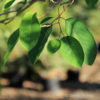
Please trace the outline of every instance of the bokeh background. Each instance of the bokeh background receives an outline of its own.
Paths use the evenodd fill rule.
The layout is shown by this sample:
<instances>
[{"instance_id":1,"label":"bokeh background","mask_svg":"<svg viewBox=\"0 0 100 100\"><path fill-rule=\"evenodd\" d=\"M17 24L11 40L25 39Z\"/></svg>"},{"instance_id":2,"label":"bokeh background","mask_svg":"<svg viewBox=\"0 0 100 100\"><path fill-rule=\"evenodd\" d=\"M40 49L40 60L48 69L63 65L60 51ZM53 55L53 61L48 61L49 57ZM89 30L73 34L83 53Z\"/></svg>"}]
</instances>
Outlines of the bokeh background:
<instances>
[{"instance_id":1,"label":"bokeh background","mask_svg":"<svg viewBox=\"0 0 100 100\"><path fill-rule=\"evenodd\" d=\"M67 10L63 15L64 18L75 17L83 21L87 26L92 33L96 41L98 49L98 53L95 61L93 65L92 66L88 66L82 65L84 66L80 69L76 68L68 64L61 56L59 52L59 51L56 53L52 55L47 52L46 45L38 61L35 65L32 65L29 61L27 53L19 41L13 50L8 60L6 65L3 68L1 74L1 83L0 100L100 100L100 0L97 4L93 9L89 9L85 1L86 0L75 0L74 4L69 8ZM0 23L0 62L3 57L7 51L7 41L12 32L18 28L23 17L25 13L30 11L34 13L37 12L38 17L45 13L50 7L51 6L46 0L45 2L41 1L36 1L38 2L35 2L27 9L13 20L13 21L6 25ZM53 28L53 32L49 39L49 40L53 38L59 37L59 28L56 24ZM47 15L40 19L39 18L40 21L44 18L48 16L52 17L56 17L57 15L57 7L54 7ZM0 13L2 13L3 9L3 5L5 0L0 0ZM61 23L63 31L64 29L64 21L62 19ZM5 19L8 15L7 16L0 16L0 20L1 20L5 17ZM14 13L9 15L9 16L13 16Z\"/></svg>"}]
</instances>

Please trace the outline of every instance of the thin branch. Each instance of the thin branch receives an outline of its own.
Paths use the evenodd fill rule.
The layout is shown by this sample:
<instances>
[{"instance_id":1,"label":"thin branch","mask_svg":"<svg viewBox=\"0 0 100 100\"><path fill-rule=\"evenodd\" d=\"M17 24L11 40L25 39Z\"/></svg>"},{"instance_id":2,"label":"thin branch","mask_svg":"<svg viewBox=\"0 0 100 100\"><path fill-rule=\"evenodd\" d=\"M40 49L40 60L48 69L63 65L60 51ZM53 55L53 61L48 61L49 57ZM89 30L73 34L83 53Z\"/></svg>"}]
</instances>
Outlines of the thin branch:
<instances>
[{"instance_id":1,"label":"thin branch","mask_svg":"<svg viewBox=\"0 0 100 100\"><path fill-rule=\"evenodd\" d=\"M66 6L68 7L65 7L64 11L61 12L58 17L55 18L51 23L51 24L55 21L60 18L63 13L74 3L74 0L72 0L70 4L68 5Z\"/></svg>"},{"instance_id":2,"label":"thin branch","mask_svg":"<svg viewBox=\"0 0 100 100\"><path fill-rule=\"evenodd\" d=\"M8 12L0 13L0 16L5 15L7 14L17 12L15 11L10 11Z\"/></svg>"}]
</instances>

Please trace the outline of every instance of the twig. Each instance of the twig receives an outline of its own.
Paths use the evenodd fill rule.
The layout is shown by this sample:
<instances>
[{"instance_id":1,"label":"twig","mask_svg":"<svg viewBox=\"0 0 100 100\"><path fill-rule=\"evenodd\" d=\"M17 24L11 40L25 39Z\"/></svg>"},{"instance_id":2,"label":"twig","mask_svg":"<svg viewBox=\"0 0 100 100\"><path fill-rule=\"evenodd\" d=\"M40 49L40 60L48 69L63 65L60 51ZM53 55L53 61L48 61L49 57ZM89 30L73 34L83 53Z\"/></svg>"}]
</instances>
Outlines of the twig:
<instances>
[{"instance_id":1,"label":"twig","mask_svg":"<svg viewBox=\"0 0 100 100\"><path fill-rule=\"evenodd\" d=\"M60 24L60 20L61 16L60 13L60 7L62 6L59 6L58 9L58 16L60 17L59 19L58 20L58 24L60 29L60 33L59 38L60 38L62 32L63 35L63 32Z\"/></svg>"},{"instance_id":2,"label":"twig","mask_svg":"<svg viewBox=\"0 0 100 100\"><path fill-rule=\"evenodd\" d=\"M17 12L15 11L10 11L8 12L0 13L0 16L7 14Z\"/></svg>"},{"instance_id":3,"label":"twig","mask_svg":"<svg viewBox=\"0 0 100 100\"><path fill-rule=\"evenodd\" d=\"M53 25L51 24L47 24L49 25L41 25L41 27L49 27Z\"/></svg>"},{"instance_id":4,"label":"twig","mask_svg":"<svg viewBox=\"0 0 100 100\"><path fill-rule=\"evenodd\" d=\"M44 14L39 17L40 18L41 18L48 14L52 9L53 8L55 7L53 6L51 7L49 7L51 8L47 10Z\"/></svg>"}]
</instances>

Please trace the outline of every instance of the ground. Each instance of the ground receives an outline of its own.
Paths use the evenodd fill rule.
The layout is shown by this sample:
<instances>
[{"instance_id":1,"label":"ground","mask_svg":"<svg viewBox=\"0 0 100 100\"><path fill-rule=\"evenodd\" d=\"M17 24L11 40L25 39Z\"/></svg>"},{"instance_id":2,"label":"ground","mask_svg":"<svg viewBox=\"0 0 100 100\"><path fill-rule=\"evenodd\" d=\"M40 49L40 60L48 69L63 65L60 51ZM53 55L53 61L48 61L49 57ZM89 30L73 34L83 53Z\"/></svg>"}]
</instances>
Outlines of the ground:
<instances>
[{"instance_id":1,"label":"ground","mask_svg":"<svg viewBox=\"0 0 100 100\"><path fill-rule=\"evenodd\" d=\"M90 67L91 66L83 66L83 67L80 72L79 80L77 81L62 81L60 82L60 86L61 88L59 90L55 91L43 91L42 88L43 90L43 85L40 83L36 83L32 81L26 80L23 82L23 88L18 88L6 86L9 84L9 80L4 78L2 80L3 87L0 94L0 100L100 100L100 54L98 54L94 64Z\"/></svg>"}]
</instances>

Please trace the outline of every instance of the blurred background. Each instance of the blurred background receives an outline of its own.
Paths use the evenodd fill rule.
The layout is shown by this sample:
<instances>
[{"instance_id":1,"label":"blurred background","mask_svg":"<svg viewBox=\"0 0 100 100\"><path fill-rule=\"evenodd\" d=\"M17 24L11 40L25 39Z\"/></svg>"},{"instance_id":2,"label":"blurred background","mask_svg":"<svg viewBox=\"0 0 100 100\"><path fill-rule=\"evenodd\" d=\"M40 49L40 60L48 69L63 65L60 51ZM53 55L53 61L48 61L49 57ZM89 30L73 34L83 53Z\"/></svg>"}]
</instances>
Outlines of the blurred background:
<instances>
[{"instance_id":1,"label":"blurred background","mask_svg":"<svg viewBox=\"0 0 100 100\"><path fill-rule=\"evenodd\" d=\"M46 48L46 45L38 61L35 65L32 65L29 61L27 53L19 41L13 50L6 64L3 68L1 73L1 77L0 82L1 80L0 100L100 100L100 0L94 8L90 9L88 7L85 1L86 0L75 0L74 4L69 8L67 10L63 15L64 18L75 17L83 21L87 26L92 33L96 41L98 49L98 53L95 61L93 65L91 66L87 66L83 65L82 69L79 69L72 66L67 63L61 56L59 52L59 51L53 55L49 54ZM36 0L31 6L19 15L12 21L9 23L5 25L5 24L0 23L0 62L3 57L7 51L7 41L12 32L18 28L23 17L26 12L37 12L38 17L45 13L50 7L51 6L47 1L39 0L41 1ZM53 38L59 37L59 34L58 25L53 26L53 32L49 39L49 40ZM57 14L57 7L55 7L45 16L43 18L39 19L40 21L44 18L48 16L56 18ZM0 0L0 12L1 14L4 9L3 10L4 1L6 0ZM8 16L12 16L16 13L12 13L5 16L0 16L0 20L7 17ZM63 20L61 21L62 29L64 29L64 22ZM15 8L14 6L13 9Z\"/></svg>"}]
</instances>

